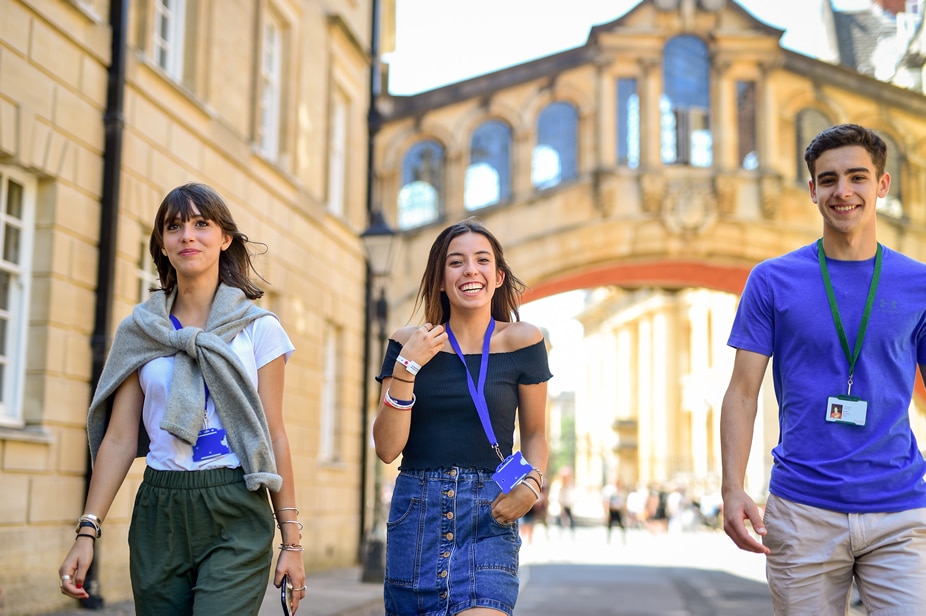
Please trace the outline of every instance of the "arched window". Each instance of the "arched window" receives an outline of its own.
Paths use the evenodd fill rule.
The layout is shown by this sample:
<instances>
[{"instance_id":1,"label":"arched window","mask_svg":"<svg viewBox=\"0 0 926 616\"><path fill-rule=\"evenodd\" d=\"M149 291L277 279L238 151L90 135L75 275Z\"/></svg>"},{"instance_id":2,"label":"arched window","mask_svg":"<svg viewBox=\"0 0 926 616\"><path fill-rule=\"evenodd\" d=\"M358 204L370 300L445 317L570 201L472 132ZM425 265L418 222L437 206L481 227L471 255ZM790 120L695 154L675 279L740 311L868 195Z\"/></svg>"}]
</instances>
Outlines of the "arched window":
<instances>
[{"instance_id":1,"label":"arched window","mask_svg":"<svg viewBox=\"0 0 926 616\"><path fill-rule=\"evenodd\" d=\"M577 174L577 148L578 112L574 106L565 102L553 102L540 113L537 126L537 143L532 154L532 184L539 189L545 189L575 178Z\"/></svg>"},{"instance_id":2,"label":"arched window","mask_svg":"<svg viewBox=\"0 0 926 616\"><path fill-rule=\"evenodd\" d=\"M496 120L489 120L478 127L471 138L470 165L466 172L464 194L464 205L467 210L474 210L508 200L511 196L510 165L510 157L512 134L510 127L503 122Z\"/></svg>"},{"instance_id":3,"label":"arched window","mask_svg":"<svg viewBox=\"0 0 926 616\"><path fill-rule=\"evenodd\" d=\"M663 164L684 164L701 167L712 166L712 137L709 120L710 112L710 66L707 45L696 36L682 35L670 39L665 46L663 71L664 91L660 101L661 127L661 151Z\"/></svg>"},{"instance_id":4,"label":"arched window","mask_svg":"<svg viewBox=\"0 0 926 616\"><path fill-rule=\"evenodd\" d=\"M891 182L888 194L885 198L879 198L876 207L878 212L884 215L899 219L904 217L904 211L902 199L902 172L904 160L903 153L894 139L879 131L875 131L884 140L887 146L887 159L885 169L890 175Z\"/></svg>"},{"instance_id":5,"label":"arched window","mask_svg":"<svg viewBox=\"0 0 926 616\"><path fill-rule=\"evenodd\" d=\"M435 141L428 140L417 143L409 149L404 158L402 168L402 186L398 195L398 228L405 229L425 225L438 219L442 208L444 153L443 147Z\"/></svg>"},{"instance_id":6,"label":"arched window","mask_svg":"<svg viewBox=\"0 0 926 616\"><path fill-rule=\"evenodd\" d=\"M796 138L797 160L796 177L798 181L806 184L811 178L804 157L805 150L816 135L833 125L831 120L819 110L809 108L798 111L796 122Z\"/></svg>"}]
</instances>

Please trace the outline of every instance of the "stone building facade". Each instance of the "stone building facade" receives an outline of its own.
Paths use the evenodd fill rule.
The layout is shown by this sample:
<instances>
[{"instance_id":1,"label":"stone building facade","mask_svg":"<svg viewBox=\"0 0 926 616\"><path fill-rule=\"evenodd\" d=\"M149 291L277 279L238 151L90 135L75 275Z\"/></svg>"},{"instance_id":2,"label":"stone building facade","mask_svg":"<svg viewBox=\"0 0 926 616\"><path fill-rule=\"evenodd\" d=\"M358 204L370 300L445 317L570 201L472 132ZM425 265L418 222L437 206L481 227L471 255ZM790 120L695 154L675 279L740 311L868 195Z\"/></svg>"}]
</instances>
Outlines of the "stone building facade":
<instances>
[{"instance_id":1,"label":"stone building facade","mask_svg":"<svg viewBox=\"0 0 926 616\"><path fill-rule=\"evenodd\" d=\"M361 461L366 444L363 415L366 256L359 235L367 227L367 117L370 95L372 13L370 0L0 0L0 383L0 582L7 613L38 613L74 604L58 594L55 571L74 539L75 520L82 513L88 463L85 424L96 362L105 356L110 334L155 279L146 249L154 213L167 190L189 181L207 182L226 199L242 231L267 248L256 260L266 294L259 303L279 315L297 350L288 363L284 410L292 446L307 568L320 569L356 563L363 506ZM103 537L97 544L97 579L106 602L129 598L126 535L143 462L137 461L105 520Z\"/></svg>"}]
</instances>

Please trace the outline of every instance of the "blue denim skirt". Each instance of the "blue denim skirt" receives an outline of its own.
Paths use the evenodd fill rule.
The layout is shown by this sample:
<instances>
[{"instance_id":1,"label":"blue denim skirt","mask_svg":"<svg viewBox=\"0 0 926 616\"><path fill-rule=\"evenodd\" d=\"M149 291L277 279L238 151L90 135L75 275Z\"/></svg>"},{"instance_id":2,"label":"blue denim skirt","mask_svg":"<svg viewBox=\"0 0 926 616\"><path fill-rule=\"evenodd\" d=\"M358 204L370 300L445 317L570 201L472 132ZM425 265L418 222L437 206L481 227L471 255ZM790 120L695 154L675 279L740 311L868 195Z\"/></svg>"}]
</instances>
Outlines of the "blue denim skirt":
<instances>
[{"instance_id":1,"label":"blue denim skirt","mask_svg":"<svg viewBox=\"0 0 926 616\"><path fill-rule=\"evenodd\" d=\"M434 471L402 471L397 477L388 518L384 596L386 616L426 616L450 615L476 607L491 608L512 616L519 589L518 570L518 554L521 543L517 522L501 525L492 517L491 504L501 491L489 473L471 469L450 468Z\"/></svg>"}]
</instances>

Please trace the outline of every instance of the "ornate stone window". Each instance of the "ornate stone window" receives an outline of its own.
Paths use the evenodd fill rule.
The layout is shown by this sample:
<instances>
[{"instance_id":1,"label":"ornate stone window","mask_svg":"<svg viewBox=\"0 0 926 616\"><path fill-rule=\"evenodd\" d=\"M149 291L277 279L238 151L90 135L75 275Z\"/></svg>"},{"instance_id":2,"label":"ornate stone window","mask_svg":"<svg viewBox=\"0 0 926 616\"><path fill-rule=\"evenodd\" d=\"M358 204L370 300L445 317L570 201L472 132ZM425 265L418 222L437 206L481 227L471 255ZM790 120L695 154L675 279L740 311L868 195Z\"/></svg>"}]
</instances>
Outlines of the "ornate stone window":
<instances>
[{"instance_id":1,"label":"ornate stone window","mask_svg":"<svg viewBox=\"0 0 926 616\"><path fill-rule=\"evenodd\" d=\"M427 140L416 143L406 154L402 166L402 186L398 195L398 225L402 230L435 222L442 213L443 189L444 149L437 141Z\"/></svg>"},{"instance_id":2,"label":"ornate stone window","mask_svg":"<svg viewBox=\"0 0 926 616\"><path fill-rule=\"evenodd\" d=\"M464 205L467 210L474 210L509 200L511 196L511 164L510 159L512 132L508 125L498 120L489 120L478 127L471 138L470 164L466 172L464 195Z\"/></svg>"},{"instance_id":3,"label":"ornate stone window","mask_svg":"<svg viewBox=\"0 0 926 616\"><path fill-rule=\"evenodd\" d=\"M537 125L537 143L532 154L532 184L538 189L546 189L575 178L577 174L577 155L578 112L572 104L565 102L554 102L547 106L540 114Z\"/></svg>"},{"instance_id":4,"label":"ornate stone window","mask_svg":"<svg viewBox=\"0 0 926 616\"><path fill-rule=\"evenodd\" d=\"M713 164L712 135L710 128L710 65L707 47L700 38L690 35L680 35L669 40L665 46L663 68L664 92L660 100L659 108L661 119L661 157L663 163L708 167Z\"/></svg>"}]
</instances>

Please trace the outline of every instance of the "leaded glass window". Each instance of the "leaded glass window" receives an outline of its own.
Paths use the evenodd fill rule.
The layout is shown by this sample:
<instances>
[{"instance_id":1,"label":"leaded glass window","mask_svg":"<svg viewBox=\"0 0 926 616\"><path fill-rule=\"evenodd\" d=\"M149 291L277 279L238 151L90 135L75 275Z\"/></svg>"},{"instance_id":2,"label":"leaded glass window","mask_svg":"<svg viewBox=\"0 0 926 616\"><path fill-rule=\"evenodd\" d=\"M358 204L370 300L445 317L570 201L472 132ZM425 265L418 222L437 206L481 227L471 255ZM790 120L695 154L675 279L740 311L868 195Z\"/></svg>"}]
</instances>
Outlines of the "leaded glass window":
<instances>
[{"instance_id":1,"label":"leaded glass window","mask_svg":"<svg viewBox=\"0 0 926 616\"><path fill-rule=\"evenodd\" d=\"M545 189L575 178L577 174L577 152L578 112L572 104L565 102L553 102L540 113L537 126L537 143L532 154L532 184L539 189Z\"/></svg>"},{"instance_id":2,"label":"leaded glass window","mask_svg":"<svg viewBox=\"0 0 926 616\"><path fill-rule=\"evenodd\" d=\"M663 68L664 92L660 101L661 127L662 132L661 147L662 161L666 164L681 164L704 167L713 165L712 138L709 119L710 111L710 64L707 46L700 38L689 35L682 35L670 39L665 47Z\"/></svg>"},{"instance_id":3,"label":"leaded glass window","mask_svg":"<svg viewBox=\"0 0 926 616\"><path fill-rule=\"evenodd\" d=\"M628 78L622 78L617 80L617 106L618 110L617 127L617 161L618 165L638 168L640 159L640 106L636 79Z\"/></svg>"},{"instance_id":4,"label":"leaded glass window","mask_svg":"<svg viewBox=\"0 0 926 616\"><path fill-rule=\"evenodd\" d=\"M444 162L444 149L437 141L427 140L414 144L406 154L402 166L402 186L398 195L398 224L400 228L405 229L424 225L437 220L441 216L442 206Z\"/></svg>"},{"instance_id":5,"label":"leaded glass window","mask_svg":"<svg viewBox=\"0 0 926 616\"><path fill-rule=\"evenodd\" d=\"M467 210L477 209L509 200L511 195L511 166L510 157L512 134L510 127L502 121L490 120L479 126L472 136L470 154L470 165L466 172L464 195L464 203Z\"/></svg>"}]
</instances>

